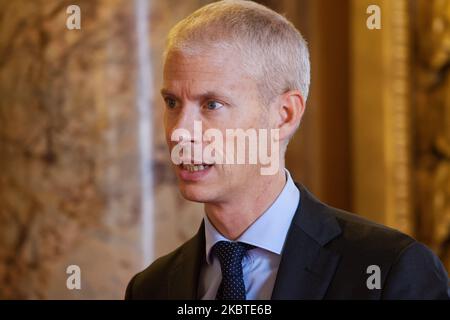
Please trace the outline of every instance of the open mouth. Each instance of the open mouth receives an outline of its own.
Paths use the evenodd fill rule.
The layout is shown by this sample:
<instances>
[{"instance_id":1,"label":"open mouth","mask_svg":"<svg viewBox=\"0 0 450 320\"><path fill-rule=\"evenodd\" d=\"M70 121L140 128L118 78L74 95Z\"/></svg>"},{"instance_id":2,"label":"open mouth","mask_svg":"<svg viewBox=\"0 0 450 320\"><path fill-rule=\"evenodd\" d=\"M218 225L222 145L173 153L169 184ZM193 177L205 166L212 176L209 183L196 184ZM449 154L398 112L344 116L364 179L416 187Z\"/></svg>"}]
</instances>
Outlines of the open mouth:
<instances>
[{"instance_id":1,"label":"open mouth","mask_svg":"<svg viewBox=\"0 0 450 320\"><path fill-rule=\"evenodd\" d=\"M182 169L183 169L187 171L192 172L202 171L210 168L213 165L203 164L195 164L197 165L189 164L183 164L181 165Z\"/></svg>"}]
</instances>

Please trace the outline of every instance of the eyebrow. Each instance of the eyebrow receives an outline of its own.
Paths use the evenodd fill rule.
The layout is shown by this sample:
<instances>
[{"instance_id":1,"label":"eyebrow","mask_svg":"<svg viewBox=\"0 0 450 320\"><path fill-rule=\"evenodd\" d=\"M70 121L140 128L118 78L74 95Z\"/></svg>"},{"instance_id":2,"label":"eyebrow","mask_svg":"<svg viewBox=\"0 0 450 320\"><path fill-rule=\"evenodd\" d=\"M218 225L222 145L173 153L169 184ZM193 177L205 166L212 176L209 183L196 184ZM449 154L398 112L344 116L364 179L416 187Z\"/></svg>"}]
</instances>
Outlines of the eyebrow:
<instances>
[{"instance_id":1,"label":"eyebrow","mask_svg":"<svg viewBox=\"0 0 450 320\"><path fill-rule=\"evenodd\" d=\"M206 91L206 92L199 94L193 96L194 100L202 100L202 99L215 97L221 99L227 100L231 100L230 98L222 94L212 91ZM170 90L163 88L160 91L162 96L170 96L177 97L176 94L172 93Z\"/></svg>"},{"instance_id":2,"label":"eyebrow","mask_svg":"<svg viewBox=\"0 0 450 320\"><path fill-rule=\"evenodd\" d=\"M168 90L164 88L163 87L160 91L161 95L165 96L166 95L167 95L176 96Z\"/></svg>"}]
</instances>

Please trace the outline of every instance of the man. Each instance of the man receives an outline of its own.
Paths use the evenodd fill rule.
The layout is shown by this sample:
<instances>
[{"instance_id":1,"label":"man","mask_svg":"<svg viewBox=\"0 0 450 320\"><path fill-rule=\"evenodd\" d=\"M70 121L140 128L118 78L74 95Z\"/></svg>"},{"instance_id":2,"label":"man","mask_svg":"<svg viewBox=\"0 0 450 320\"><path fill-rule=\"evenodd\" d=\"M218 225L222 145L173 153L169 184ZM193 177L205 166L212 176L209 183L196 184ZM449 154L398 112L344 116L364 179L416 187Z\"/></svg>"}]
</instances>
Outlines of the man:
<instances>
[{"instance_id":1,"label":"man","mask_svg":"<svg viewBox=\"0 0 450 320\"><path fill-rule=\"evenodd\" d=\"M198 232L193 238L171 253L157 260L148 268L134 276L127 287L126 299L408 299L448 299L448 275L439 260L430 250L407 235L321 203L304 186L294 183L284 165L284 154L289 140L298 128L304 112L310 79L309 56L307 46L301 35L285 18L265 7L249 1L221 1L203 7L176 25L169 34L165 56L163 88L161 92L166 106L164 121L167 140L181 192L186 199L204 203L205 216ZM203 153L200 161L190 151L199 146L203 151L214 142L205 132L215 130L224 133L230 129L240 129L248 133L255 129L269 129L275 135L270 135L270 152L277 155L278 162L271 174L262 174L267 163L236 163L218 160L230 159L231 149ZM245 150L250 153L256 145L249 143ZM200 122L202 135L196 133Z\"/></svg>"}]
</instances>

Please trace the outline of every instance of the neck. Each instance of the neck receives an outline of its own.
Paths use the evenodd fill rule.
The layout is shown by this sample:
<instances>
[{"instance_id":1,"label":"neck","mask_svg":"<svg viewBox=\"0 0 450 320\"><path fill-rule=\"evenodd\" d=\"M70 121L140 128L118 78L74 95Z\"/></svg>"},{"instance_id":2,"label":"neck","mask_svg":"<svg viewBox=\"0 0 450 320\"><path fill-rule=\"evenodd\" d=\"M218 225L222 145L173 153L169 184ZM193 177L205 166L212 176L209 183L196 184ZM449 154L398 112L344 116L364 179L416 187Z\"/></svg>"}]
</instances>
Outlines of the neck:
<instances>
[{"instance_id":1,"label":"neck","mask_svg":"<svg viewBox=\"0 0 450 320\"><path fill-rule=\"evenodd\" d=\"M282 169L276 175L270 176L261 176L260 181L253 181L251 188L252 192L243 192L239 193L229 201L218 203L205 203L205 212L213 226L226 238L232 240L238 239L253 222L259 218L272 204L284 188L286 181L285 171Z\"/></svg>"}]
</instances>

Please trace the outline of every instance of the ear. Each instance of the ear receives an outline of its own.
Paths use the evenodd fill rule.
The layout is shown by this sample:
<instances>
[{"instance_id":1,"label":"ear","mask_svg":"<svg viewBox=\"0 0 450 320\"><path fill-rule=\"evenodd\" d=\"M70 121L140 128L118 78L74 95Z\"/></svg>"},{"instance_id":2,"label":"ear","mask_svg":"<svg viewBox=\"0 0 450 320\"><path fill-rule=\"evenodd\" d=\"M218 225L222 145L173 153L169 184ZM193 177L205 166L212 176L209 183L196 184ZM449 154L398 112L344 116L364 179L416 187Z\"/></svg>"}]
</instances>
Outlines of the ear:
<instances>
[{"instance_id":1,"label":"ear","mask_svg":"<svg viewBox=\"0 0 450 320\"><path fill-rule=\"evenodd\" d=\"M279 96L279 99L277 100L278 108L278 119L277 127L279 130L279 137L280 141L287 141L295 132L299 126L305 110L305 101L302 94L299 90L290 90Z\"/></svg>"}]
</instances>

